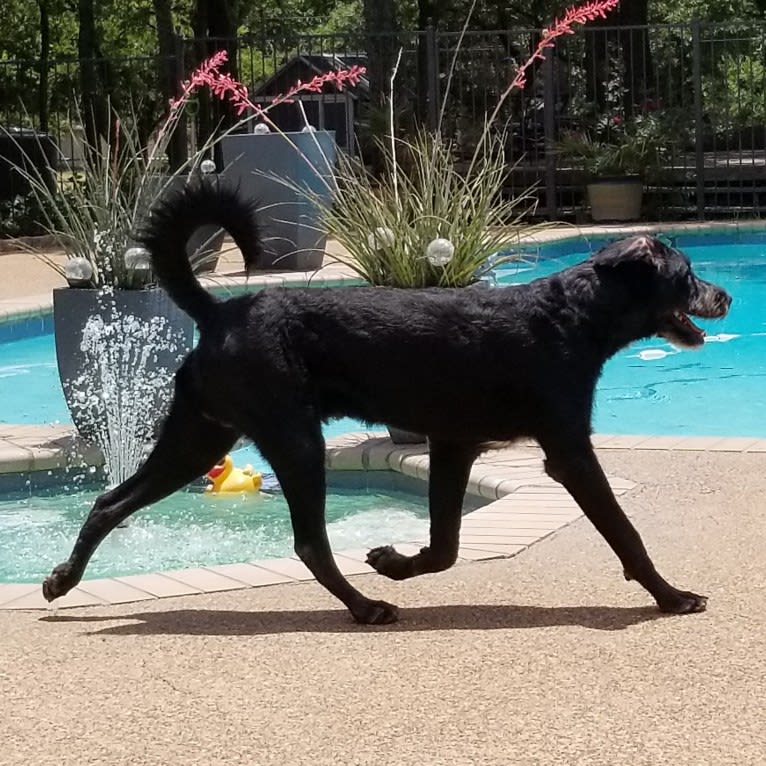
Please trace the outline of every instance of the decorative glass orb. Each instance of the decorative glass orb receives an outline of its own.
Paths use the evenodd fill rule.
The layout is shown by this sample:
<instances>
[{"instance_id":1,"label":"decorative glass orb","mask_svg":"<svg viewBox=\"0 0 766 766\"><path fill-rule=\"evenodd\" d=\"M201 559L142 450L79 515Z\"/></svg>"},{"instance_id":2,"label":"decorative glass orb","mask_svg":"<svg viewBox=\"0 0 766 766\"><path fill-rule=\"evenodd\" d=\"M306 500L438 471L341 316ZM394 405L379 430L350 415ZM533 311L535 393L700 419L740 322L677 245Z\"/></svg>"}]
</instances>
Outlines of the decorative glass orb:
<instances>
[{"instance_id":1,"label":"decorative glass orb","mask_svg":"<svg viewBox=\"0 0 766 766\"><path fill-rule=\"evenodd\" d=\"M451 241L445 238L436 238L429 243L426 248L425 253L426 258L431 265L436 266L444 266L452 260L455 252L455 246Z\"/></svg>"},{"instance_id":2,"label":"decorative glass orb","mask_svg":"<svg viewBox=\"0 0 766 766\"><path fill-rule=\"evenodd\" d=\"M253 130L254 134L261 135L269 134L271 131L270 127L264 122L260 122L255 125Z\"/></svg>"},{"instance_id":3,"label":"decorative glass orb","mask_svg":"<svg viewBox=\"0 0 766 766\"><path fill-rule=\"evenodd\" d=\"M368 235L368 245L370 249L377 250L383 249L394 244L394 233L389 227L378 227L373 232Z\"/></svg>"},{"instance_id":4,"label":"decorative glass orb","mask_svg":"<svg viewBox=\"0 0 766 766\"><path fill-rule=\"evenodd\" d=\"M145 248L139 246L135 246L128 249L125 253L124 257L126 268L130 270L146 270L151 269L151 260L149 251Z\"/></svg>"},{"instance_id":5,"label":"decorative glass orb","mask_svg":"<svg viewBox=\"0 0 766 766\"><path fill-rule=\"evenodd\" d=\"M200 165L200 169L203 174L211 174L216 172L216 165L214 161L210 159L204 159Z\"/></svg>"},{"instance_id":6,"label":"decorative glass orb","mask_svg":"<svg viewBox=\"0 0 766 766\"><path fill-rule=\"evenodd\" d=\"M93 275L93 269L91 263L84 257L79 256L68 259L64 267L64 274L67 281L71 284L80 284L89 282Z\"/></svg>"}]
</instances>

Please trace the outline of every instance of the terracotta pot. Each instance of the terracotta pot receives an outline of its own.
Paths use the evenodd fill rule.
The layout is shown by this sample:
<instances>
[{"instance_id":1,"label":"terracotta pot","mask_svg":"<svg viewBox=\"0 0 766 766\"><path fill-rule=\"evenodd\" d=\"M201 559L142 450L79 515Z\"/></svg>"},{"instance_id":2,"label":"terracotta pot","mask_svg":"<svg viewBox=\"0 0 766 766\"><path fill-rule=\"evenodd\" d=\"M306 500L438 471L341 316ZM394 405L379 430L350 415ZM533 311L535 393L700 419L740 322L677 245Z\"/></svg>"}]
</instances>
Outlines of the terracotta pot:
<instances>
[{"instance_id":1,"label":"terracotta pot","mask_svg":"<svg viewBox=\"0 0 766 766\"><path fill-rule=\"evenodd\" d=\"M597 179L587 185L587 195L591 210L591 217L593 221L634 221L640 218L643 193L643 182L641 178L631 176L627 177Z\"/></svg>"}]
</instances>

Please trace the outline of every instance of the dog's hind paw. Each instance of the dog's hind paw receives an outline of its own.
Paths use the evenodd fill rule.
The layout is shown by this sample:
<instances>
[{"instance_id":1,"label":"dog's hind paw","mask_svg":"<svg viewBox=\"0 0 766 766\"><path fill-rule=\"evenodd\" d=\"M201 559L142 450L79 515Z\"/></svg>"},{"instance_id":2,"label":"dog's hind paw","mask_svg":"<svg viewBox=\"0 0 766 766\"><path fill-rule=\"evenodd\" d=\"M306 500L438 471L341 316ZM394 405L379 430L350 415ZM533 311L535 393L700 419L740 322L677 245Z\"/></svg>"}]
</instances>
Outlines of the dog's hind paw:
<instances>
[{"instance_id":1,"label":"dog's hind paw","mask_svg":"<svg viewBox=\"0 0 766 766\"><path fill-rule=\"evenodd\" d=\"M401 580L406 579L412 576L412 558L399 553L391 545L377 547L370 550L367 555L366 563L375 569L378 573L395 580Z\"/></svg>"},{"instance_id":2,"label":"dog's hind paw","mask_svg":"<svg viewBox=\"0 0 766 766\"><path fill-rule=\"evenodd\" d=\"M708 597L698 595L692 592L684 591L674 591L670 596L657 602L661 611L674 614L685 614L702 612L706 610Z\"/></svg>"},{"instance_id":3,"label":"dog's hind paw","mask_svg":"<svg viewBox=\"0 0 766 766\"><path fill-rule=\"evenodd\" d=\"M380 625L393 623L397 621L399 616L397 607L384 601L365 600L362 604L350 610L355 621L361 624L374 625Z\"/></svg>"}]
</instances>

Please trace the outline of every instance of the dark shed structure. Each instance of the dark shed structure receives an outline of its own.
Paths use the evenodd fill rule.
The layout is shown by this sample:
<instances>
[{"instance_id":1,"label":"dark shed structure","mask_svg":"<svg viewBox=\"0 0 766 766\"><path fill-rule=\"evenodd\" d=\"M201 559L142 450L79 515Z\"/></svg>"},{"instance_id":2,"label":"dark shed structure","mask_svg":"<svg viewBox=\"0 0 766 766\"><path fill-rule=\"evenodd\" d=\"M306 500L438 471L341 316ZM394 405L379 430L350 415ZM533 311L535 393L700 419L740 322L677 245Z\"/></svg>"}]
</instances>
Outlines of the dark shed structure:
<instances>
[{"instance_id":1,"label":"dark shed structure","mask_svg":"<svg viewBox=\"0 0 766 766\"><path fill-rule=\"evenodd\" d=\"M339 91L332 83L325 84L321 93L304 92L295 97L295 102L300 101L310 124L317 129L335 131L336 144L350 152L354 150L354 128L360 103L369 98L369 81L364 75L356 85ZM299 81L308 82L316 76L348 69L353 66L367 66L366 54L349 55L338 53L297 55L284 64L270 77L260 85L252 90L251 97L255 103L269 104L274 97L287 92ZM282 131L300 131L304 126L304 120L297 103L278 104L269 111L269 117Z\"/></svg>"}]
</instances>

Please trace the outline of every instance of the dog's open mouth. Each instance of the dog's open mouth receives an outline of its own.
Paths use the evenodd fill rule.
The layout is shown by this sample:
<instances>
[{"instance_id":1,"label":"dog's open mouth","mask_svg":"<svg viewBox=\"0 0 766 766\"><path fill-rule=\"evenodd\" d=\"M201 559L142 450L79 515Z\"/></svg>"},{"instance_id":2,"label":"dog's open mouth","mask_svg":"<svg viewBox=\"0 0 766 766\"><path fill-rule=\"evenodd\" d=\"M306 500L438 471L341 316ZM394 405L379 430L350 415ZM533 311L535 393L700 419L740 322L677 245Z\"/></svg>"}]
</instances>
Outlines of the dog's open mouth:
<instances>
[{"instance_id":1,"label":"dog's open mouth","mask_svg":"<svg viewBox=\"0 0 766 766\"><path fill-rule=\"evenodd\" d=\"M679 310L666 315L664 325L661 329L659 334L671 342L675 344L689 348L695 348L704 345L705 331L692 322L689 315Z\"/></svg>"}]
</instances>

